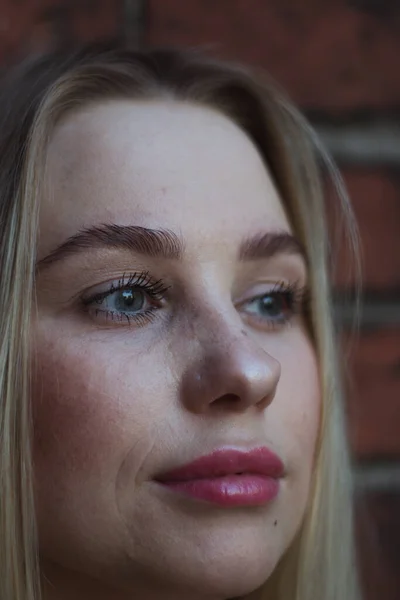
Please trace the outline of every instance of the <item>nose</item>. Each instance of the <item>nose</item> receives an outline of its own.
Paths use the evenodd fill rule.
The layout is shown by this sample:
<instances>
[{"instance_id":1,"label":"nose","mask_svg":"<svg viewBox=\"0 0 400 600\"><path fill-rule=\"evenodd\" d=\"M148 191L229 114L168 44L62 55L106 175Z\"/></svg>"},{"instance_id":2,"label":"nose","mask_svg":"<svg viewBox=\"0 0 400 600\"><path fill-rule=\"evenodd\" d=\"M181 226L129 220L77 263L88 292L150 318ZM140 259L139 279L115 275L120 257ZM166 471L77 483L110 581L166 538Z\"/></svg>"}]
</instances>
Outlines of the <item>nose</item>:
<instances>
[{"instance_id":1,"label":"nose","mask_svg":"<svg viewBox=\"0 0 400 600\"><path fill-rule=\"evenodd\" d=\"M207 331L197 338L198 343L195 356L190 362L182 379L181 393L182 401L189 411L200 414L212 411L228 411L241 412L253 407L261 411L269 406L275 395L281 372L281 364L242 328L242 322L238 328L223 322L216 327L214 321Z\"/></svg>"}]
</instances>

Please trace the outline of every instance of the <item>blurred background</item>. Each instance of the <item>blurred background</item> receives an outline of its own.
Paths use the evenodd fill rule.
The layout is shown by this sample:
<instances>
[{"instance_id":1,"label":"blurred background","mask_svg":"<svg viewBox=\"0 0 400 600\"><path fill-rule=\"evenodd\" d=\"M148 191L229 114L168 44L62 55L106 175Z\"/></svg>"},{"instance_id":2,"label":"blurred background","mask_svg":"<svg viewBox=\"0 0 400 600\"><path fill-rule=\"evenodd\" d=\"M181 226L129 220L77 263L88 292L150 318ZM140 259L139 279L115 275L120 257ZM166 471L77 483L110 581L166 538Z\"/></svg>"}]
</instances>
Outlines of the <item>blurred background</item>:
<instances>
[{"instance_id":1,"label":"blurred background","mask_svg":"<svg viewBox=\"0 0 400 600\"><path fill-rule=\"evenodd\" d=\"M360 562L366 600L400 600L400 0L0 0L0 64L5 66L24 56L57 45L109 36L122 36L134 44L207 46L214 54L264 67L279 82L307 115L341 168L359 224L364 261L363 308L360 331L345 359L349 374L347 409L356 483L357 530ZM351 320L354 307L346 246L341 245L334 283L336 316L344 353L348 351ZM328 206L336 200L327 189Z\"/></svg>"}]
</instances>

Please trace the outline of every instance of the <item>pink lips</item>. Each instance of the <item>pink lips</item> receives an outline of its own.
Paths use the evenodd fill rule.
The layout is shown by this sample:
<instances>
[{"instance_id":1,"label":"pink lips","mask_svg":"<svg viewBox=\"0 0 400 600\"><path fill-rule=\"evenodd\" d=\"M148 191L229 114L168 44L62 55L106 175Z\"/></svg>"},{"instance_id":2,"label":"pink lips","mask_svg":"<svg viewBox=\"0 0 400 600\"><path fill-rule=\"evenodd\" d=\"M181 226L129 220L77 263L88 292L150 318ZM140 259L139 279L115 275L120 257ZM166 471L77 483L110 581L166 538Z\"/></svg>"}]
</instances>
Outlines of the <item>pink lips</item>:
<instances>
[{"instance_id":1,"label":"pink lips","mask_svg":"<svg viewBox=\"0 0 400 600\"><path fill-rule=\"evenodd\" d=\"M190 463L171 470L156 477L157 482L173 491L179 492L201 500L228 507L235 506L258 506L263 505L275 498L279 491L280 479L284 473L284 466L281 460L266 447L259 447L247 452L233 449L219 449L206 456L201 457Z\"/></svg>"}]
</instances>

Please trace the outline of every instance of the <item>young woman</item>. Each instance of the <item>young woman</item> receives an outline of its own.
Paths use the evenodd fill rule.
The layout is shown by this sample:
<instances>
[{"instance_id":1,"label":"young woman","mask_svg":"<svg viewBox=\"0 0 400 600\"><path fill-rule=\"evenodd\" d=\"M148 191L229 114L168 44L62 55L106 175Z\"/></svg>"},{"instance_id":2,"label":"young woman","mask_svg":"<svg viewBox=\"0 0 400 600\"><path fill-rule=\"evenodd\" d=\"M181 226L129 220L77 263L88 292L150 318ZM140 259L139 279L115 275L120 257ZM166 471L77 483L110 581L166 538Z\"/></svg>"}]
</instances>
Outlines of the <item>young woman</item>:
<instances>
[{"instance_id":1,"label":"young woman","mask_svg":"<svg viewBox=\"0 0 400 600\"><path fill-rule=\"evenodd\" d=\"M350 475L330 303L325 217L319 165L322 154L305 120L262 75L188 51L163 50L138 52L100 44L71 54L52 53L21 66L3 80L0 104L0 445L0 597L4 600L166 600L241 599L278 600L355 600L358 596L353 544ZM351 226L351 209L342 197L342 209Z\"/></svg>"}]
</instances>

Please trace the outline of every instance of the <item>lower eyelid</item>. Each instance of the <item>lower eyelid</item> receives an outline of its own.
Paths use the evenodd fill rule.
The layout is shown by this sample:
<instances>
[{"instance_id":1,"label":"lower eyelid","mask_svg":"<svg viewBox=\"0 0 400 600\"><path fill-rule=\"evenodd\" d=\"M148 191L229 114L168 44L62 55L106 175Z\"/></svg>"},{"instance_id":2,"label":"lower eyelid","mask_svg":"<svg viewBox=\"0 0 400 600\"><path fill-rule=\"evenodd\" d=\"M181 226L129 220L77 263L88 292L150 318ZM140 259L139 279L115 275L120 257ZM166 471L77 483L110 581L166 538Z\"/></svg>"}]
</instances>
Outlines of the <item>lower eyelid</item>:
<instances>
[{"instance_id":1,"label":"lower eyelid","mask_svg":"<svg viewBox=\"0 0 400 600\"><path fill-rule=\"evenodd\" d=\"M130 325L138 327L145 325L150 321L156 309L152 308L148 309L139 313L130 315L126 313L96 308L93 308L86 311L93 319L95 321L102 322L105 324L126 325Z\"/></svg>"}]
</instances>

